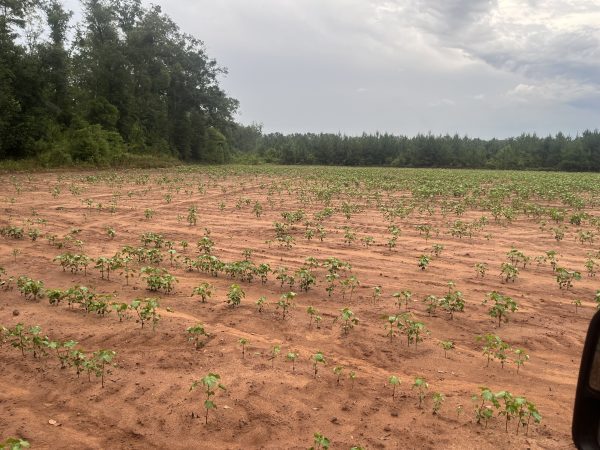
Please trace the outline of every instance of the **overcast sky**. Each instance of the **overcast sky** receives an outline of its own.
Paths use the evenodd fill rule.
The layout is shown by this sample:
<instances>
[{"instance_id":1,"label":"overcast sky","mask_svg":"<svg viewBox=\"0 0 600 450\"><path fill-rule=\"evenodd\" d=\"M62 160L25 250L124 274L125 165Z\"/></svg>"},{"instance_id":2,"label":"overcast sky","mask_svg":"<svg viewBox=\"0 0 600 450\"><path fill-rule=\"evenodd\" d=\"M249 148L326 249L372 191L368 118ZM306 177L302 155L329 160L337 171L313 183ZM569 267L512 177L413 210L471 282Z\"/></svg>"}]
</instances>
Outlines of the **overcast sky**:
<instances>
[{"instance_id":1,"label":"overcast sky","mask_svg":"<svg viewBox=\"0 0 600 450\"><path fill-rule=\"evenodd\" d=\"M203 0L159 0L152 2L161 6L183 29L204 41L208 54L230 70L221 83L228 93L240 101L239 121L262 123L265 131L298 132L340 132L350 134L379 131L411 135L422 132L465 134L487 138L534 132L543 135L560 131L574 135L581 130L600 128L600 0ZM68 0L68 7L76 4L76 0Z\"/></svg>"}]
</instances>

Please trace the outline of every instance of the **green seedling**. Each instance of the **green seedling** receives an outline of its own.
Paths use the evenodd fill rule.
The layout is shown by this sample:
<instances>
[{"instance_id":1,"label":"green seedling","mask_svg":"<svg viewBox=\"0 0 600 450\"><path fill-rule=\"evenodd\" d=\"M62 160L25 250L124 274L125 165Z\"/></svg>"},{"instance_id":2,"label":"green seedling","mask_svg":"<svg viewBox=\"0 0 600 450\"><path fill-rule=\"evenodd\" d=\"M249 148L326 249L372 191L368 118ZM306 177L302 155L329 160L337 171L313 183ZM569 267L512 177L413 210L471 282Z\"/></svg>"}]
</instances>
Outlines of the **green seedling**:
<instances>
[{"instance_id":1,"label":"green seedling","mask_svg":"<svg viewBox=\"0 0 600 450\"><path fill-rule=\"evenodd\" d=\"M518 310L518 304L510 297L506 296L496 291L487 294L486 298L483 302L484 306L489 301L494 302L487 313L493 318L498 319L498 327L500 327L503 320L507 323L509 314Z\"/></svg>"},{"instance_id":2,"label":"green seedling","mask_svg":"<svg viewBox=\"0 0 600 450\"><path fill-rule=\"evenodd\" d=\"M442 407L445 400L445 395L441 393L438 392L433 394L432 398L433 404L432 409L433 407L433 415L438 415L441 408Z\"/></svg>"},{"instance_id":3,"label":"green seedling","mask_svg":"<svg viewBox=\"0 0 600 450\"><path fill-rule=\"evenodd\" d=\"M134 310L136 313L142 329L143 329L145 323L151 320L153 331L160 320L160 315L158 314L157 309L159 307L159 303L157 298L146 298L144 299L138 298L133 300L130 306L130 309Z\"/></svg>"},{"instance_id":4,"label":"green seedling","mask_svg":"<svg viewBox=\"0 0 600 450\"><path fill-rule=\"evenodd\" d=\"M430 262L430 257L426 255L421 255L418 260L418 266L421 270L425 270L429 264Z\"/></svg>"},{"instance_id":5,"label":"green seedling","mask_svg":"<svg viewBox=\"0 0 600 450\"><path fill-rule=\"evenodd\" d=\"M447 353L450 349L451 350L455 349L455 345L453 341L451 340L447 340L445 341L441 341L440 344L442 348L444 351L444 357L447 358Z\"/></svg>"},{"instance_id":6,"label":"green seedling","mask_svg":"<svg viewBox=\"0 0 600 450\"><path fill-rule=\"evenodd\" d=\"M204 377L199 380L193 382L190 388L190 392L191 391L195 390L198 386L202 386L206 397L204 402L205 414L205 424L209 423L208 422L208 414L211 409L216 409L218 405L212 400L216 393L215 389L218 388L222 390L226 390L226 387L220 383L220 375L215 373L209 373Z\"/></svg>"},{"instance_id":7,"label":"green seedling","mask_svg":"<svg viewBox=\"0 0 600 450\"><path fill-rule=\"evenodd\" d=\"M341 327L344 334L348 334L351 329L359 323L359 319L355 315L347 306L341 310L341 314L335 320L341 320Z\"/></svg>"},{"instance_id":8,"label":"green seedling","mask_svg":"<svg viewBox=\"0 0 600 450\"><path fill-rule=\"evenodd\" d=\"M336 384L339 385L340 383L340 379L343 373L344 368L342 367L344 366L336 366L333 368L333 372L335 376L336 374Z\"/></svg>"},{"instance_id":9,"label":"green seedling","mask_svg":"<svg viewBox=\"0 0 600 450\"><path fill-rule=\"evenodd\" d=\"M314 433L314 441L313 439L314 444L313 446L308 449L310 450L328 450L330 446L330 440L322 434L320 433Z\"/></svg>"},{"instance_id":10,"label":"green seedling","mask_svg":"<svg viewBox=\"0 0 600 450\"><path fill-rule=\"evenodd\" d=\"M397 386L401 383L401 381L399 377L395 375L391 375L388 379L388 383L392 386L392 399L395 399L395 394Z\"/></svg>"},{"instance_id":11,"label":"green seedling","mask_svg":"<svg viewBox=\"0 0 600 450\"><path fill-rule=\"evenodd\" d=\"M233 308L240 305L243 298L245 298L245 293L240 286L236 284L232 284L229 289L227 296L227 301L226 299L227 304Z\"/></svg>"},{"instance_id":12,"label":"green seedling","mask_svg":"<svg viewBox=\"0 0 600 450\"><path fill-rule=\"evenodd\" d=\"M326 360L322 352L319 351L312 356L314 373L314 378L317 378L318 370L318 366L319 364L326 365Z\"/></svg>"},{"instance_id":13,"label":"green seedling","mask_svg":"<svg viewBox=\"0 0 600 450\"><path fill-rule=\"evenodd\" d=\"M214 288L214 286L209 283L205 282L203 282L198 286L194 288L192 292L192 296L196 296L195 295L200 297L202 303L206 303L207 299L210 299L212 295Z\"/></svg>"},{"instance_id":14,"label":"green seedling","mask_svg":"<svg viewBox=\"0 0 600 450\"><path fill-rule=\"evenodd\" d=\"M266 301L266 296L261 296L256 302L257 309L260 314L263 311L264 305Z\"/></svg>"},{"instance_id":15,"label":"green seedling","mask_svg":"<svg viewBox=\"0 0 600 450\"><path fill-rule=\"evenodd\" d=\"M293 300L297 294L293 292L288 292L280 296L280 300L276 304L276 309L281 309L282 313L282 320L285 320L287 314L289 309L294 306Z\"/></svg>"},{"instance_id":16,"label":"green seedling","mask_svg":"<svg viewBox=\"0 0 600 450\"><path fill-rule=\"evenodd\" d=\"M20 438L14 438L10 437L0 443L0 450L21 450L26 448L30 448L30 445L28 441Z\"/></svg>"},{"instance_id":17,"label":"green seedling","mask_svg":"<svg viewBox=\"0 0 600 450\"><path fill-rule=\"evenodd\" d=\"M288 352L286 356L287 361L291 361L292 363L293 373L295 373L295 363L299 355L297 351L292 351L294 352Z\"/></svg>"},{"instance_id":18,"label":"green seedling","mask_svg":"<svg viewBox=\"0 0 600 450\"><path fill-rule=\"evenodd\" d=\"M245 348L246 346L249 342L249 340L245 338L240 338L238 341L242 348L242 357L244 360L245 356Z\"/></svg>"},{"instance_id":19,"label":"green seedling","mask_svg":"<svg viewBox=\"0 0 600 450\"><path fill-rule=\"evenodd\" d=\"M105 369L107 365L111 365L112 361L116 355L116 352L111 350L99 350L93 353L94 371L97 377L101 377L101 386L104 387Z\"/></svg>"},{"instance_id":20,"label":"green seedling","mask_svg":"<svg viewBox=\"0 0 600 450\"><path fill-rule=\"evenodd\" d=\"M529 355L522 349L515 349L514 352L516 356L514 360L514 362L517 366L517 372L518 374L520 369L529 359Z\"/></svg>"},{"instance_id":21,"label":"green seedling","mask_svg":"<svg viewBox=\"0 0 600 450\"><path fill-rule=\"evenodd\" d=\"M419 408L421 408L424 400L427 394L427 391L429 386L425 379L422 377L417 377L414 381L412 388L417 389L419 401Z\"/></svg>"},{"instance_id":22,"label":"green seedling","mask_svg":"<svg viewBox=\"0 0 600 450\"><path fill-rule=\"evenodd\" d=\"M271 361L272 367L273 369L274 365L274 361L281 351L281 347L279 344L272 346L271 353L269 359Z\"/></svg>"},{"instance_id":23,"label":"green seedling","mask_svg":"<svg viewBox=\"0 0 600 450\"><path fill-rule=\"evenodd\" d=\"M207 332L202 324L197 324L197 325L189 327L185 330L188 335L188 340L194 343L196 349L200 349L204 346L204 342L202 340L203 337L210 337L209 333Z\"/></svg>"},{"instance_id":24,"label":"green seedling","mask_svg":"<svg viewBox=\"0 0 600 450\"><path fill-rule=\"evenodd\" d=\"M483 420L486 428L490 419L493 418L494 411L493 411L492 407L499 408L500 404L494 393L488 387L480 387L480 393L472 396L472 400L475 405L475 418L478 424Z\"/></svg>"},{"instance_id":25,"label":"green seedling","mask_svg":"<svg viewBox=\"0 0 600 450\"><path fill-rule=\"evenodd\" d=\"M478 278L479 277L484 278L486 272L488 268L488 264L486 263L476 263L474 267L475 267L475 270Z\"/></svg>"}]
</instances>

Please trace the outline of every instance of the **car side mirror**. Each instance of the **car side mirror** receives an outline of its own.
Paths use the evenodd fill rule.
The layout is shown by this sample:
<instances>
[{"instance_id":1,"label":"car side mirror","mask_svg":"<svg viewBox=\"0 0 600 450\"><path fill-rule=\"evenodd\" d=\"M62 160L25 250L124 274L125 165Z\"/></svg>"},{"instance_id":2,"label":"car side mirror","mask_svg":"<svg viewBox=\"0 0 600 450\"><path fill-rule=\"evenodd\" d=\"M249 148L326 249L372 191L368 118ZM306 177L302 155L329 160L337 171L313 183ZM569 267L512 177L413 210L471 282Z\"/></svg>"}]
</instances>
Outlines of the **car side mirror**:
<instances>
[{"instance_id":1,"label":"car side mirror","mask_svg":"<svg viewBox=\"0 0 600 450\"><path fill-rule=\"evenodd\" d=\"M595 314L590 323L583 350L576 393L572 427L572 437L577 448L583 450L600 449L600 311Z\"/></svg>"}]
</instances>

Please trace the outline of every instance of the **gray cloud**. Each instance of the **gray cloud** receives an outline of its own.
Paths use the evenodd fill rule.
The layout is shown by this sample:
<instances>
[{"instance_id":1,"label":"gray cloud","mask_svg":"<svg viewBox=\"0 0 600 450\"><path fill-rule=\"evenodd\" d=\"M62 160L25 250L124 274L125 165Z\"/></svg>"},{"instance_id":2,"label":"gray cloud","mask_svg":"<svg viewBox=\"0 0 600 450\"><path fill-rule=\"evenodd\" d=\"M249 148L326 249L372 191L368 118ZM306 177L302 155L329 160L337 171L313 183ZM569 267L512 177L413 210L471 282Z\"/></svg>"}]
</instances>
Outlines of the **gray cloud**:
<instances>
[{"instance_id":1,"label":"gray cloud","mask_svg":"<svg viewBox=\"0 0 600 450\"><path fill-rule=\"evenodd\" d=\"M241 102L240 121L261 122L267 131L319 131L355 133L378 130L412 135L419 132L458 133L485 137L514 135L523 132L553 133L560 130L573 134L586 128L596 128L600 122L600 6L597 0L327 0L157 0L164 10L186 31L204 40L210 55L229 68L229 74L223 81L224 88Z\"/></svg>"}]
</instances>

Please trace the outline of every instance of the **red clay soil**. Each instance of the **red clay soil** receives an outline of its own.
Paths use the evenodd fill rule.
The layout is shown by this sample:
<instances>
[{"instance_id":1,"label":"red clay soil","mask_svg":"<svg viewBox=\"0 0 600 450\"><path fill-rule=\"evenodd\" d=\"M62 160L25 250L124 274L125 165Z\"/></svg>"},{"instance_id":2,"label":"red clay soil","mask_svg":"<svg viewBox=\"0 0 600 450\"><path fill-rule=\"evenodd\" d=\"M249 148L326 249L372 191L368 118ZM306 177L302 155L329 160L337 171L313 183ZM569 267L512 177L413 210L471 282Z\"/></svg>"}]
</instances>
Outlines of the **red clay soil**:
<instances>
[{"instance_id":1,"label":"red clay soil","mask_svg":"<svg viewBox=\"0 0 600 450\"><path fill-rule=\"evenodd\" d=\"M51 307L46 299L26 301L16 289L0 292L0 324L13 328L14 324L39 325L51 339L78 341L81 348L90 351L105 348L117 351L117 366L111 369L103 389L98 378L77 377L74 368L61 369L55 357L36 359L6 345L0 348L0 440L14 435L27 439L33 449L190 449L307 448L313 445L313 434L320 431L331 440L331 449L370 448L442 448L447 449L569 448L572 408L585 329L595 310L591 300L600 283L584 274L585 253L594 247L576 244L573 228L559 244L533 220L519 216L509 228L492 222L473 238L452 238L438 210L433 218L417 212L398 222L402 232L393 251L384 246L390 234L380 212L372 206L346 220L340 211L325 221L326 238L307 240L299 223L292 250L281 247L274 241L273 221L281 221L281 212L303 208L309 215L324 207L320 204L302 205L296 192L273 194L270 206L263 183L270 184L273 178L248 176L211 180L204 174L183 174L169 204L165 199L169 186L151 181L170 173L151 170L149 185L74 182L84 191L77 197L66 189L81 173L0 176L2 189L0 226L23 226L26 219L46 219L40 231L63 236L76 226L88 257L112 256L125 245L139 246L142 232L162 233L166 239L191 243L186 252L175 246L181 256L197 254L195 244L208 228L215 243L214 254L226 261L242 260L242 250L253 248L252 261L297 270L309 256L321 259L333 256L350 263L361 284L350 300L337 290L328 298L324 268L317 269L318 286L297 295L294 308L284 321L273 305L283 292L273 274L265 285L241 282L170 266L167 253L162 265L179 279L174 294L151 294L137 274L128 285L116 272L106 281L91 267L86 275L66 272L52 259L62 252L42 237L35 241L0 238L0 265L11 275L43 280L46 287L64 289L79 284L118 296L117 301L129 302L137 297L159 296L162 318L155 331L130 319L120 323L115 313L103 317L65 306ZM531 424L527 437L512 421L506 433L503 418L493 419L486 427L475 422L471 396L487 385L494 391L507 390L534 402L543 416L542 424ZM532 262L513 283L503 283L498 275L512 245L533 258L552 248L559 252L561 265L582 271L584 278L568 291L558 289L551 267ZM380 316L397 312L391 293L407 289L413 293L410 309L432 332L415 348L396 338L390 343ZM496 333L515 348L525 348L531 359L517 372L511 356L504 369L497 360L487 365L476 335ZM429 317L421 300L429 294L444 296L450 279L464 295L467 306L451 320L443 310ZM481 301L494 289L511 296L519 303L519 310L499 328ZM219 373L227 390L215 394L216 410L211 411L205 426L202 390L189 391L191 383L210 372ZM211 336L199 351L187 340L186 327L203 323ZM345 336L335 319L345 305L351 308L361 322ZM227 289L234 282L240 284L247 295L237 309L225 305ZM350 225L358 237L373 235L377 244L367 249L357 240L350 245L344 244L344 225ZM429 252L433 243L445 245L440 257L434 257L426 271L417 268L417 256ZM215 284L215 293L206 305L190 294L203 280ZM412 383L420 375L429 382L429 392L422 409ZM414 227L427 221L442 231L427 242ZM321 329L310 327L306 308L312 304L323 316ZM322 350L327 361L314 379L310 356ZM433 415L431 393L445 393L446 399L438 415ZM198 204L198 225L189 226L186 217L189 205ZM394 400L387 379L394 373L402 380ZM474 266L478 261L490 264L486 277L477 279ZM294 372L284 356L292 349L300 353ZM457 347L445 357L439 341L453 339ZM255 200L262 202L265 213L258 219L251 210ZM382 299L374 304L371 300L373 286L382 285ZM264 294L269 303L260 314L254 302ZM64 176L60 195L55 199L49 190ZM271 348L279 343L283 351L274 361L269 360ZM345 368L339 386L332 369L339 364ZM115 213L109 211L112 194L121 192ZM483 211L467 211L463 220L477 219ZM249 339L244 360L238 339ZM110 240L105 228L114 227L117 236ZM149 221L143 215L148 207L156 212ZM585 300L577 314L572 300ZM358 375L353 385L347 374L353 369ZM195 189L200 181L206 183L205 194ZM235 208L239 198L252 200ZM13 181L23 188L15 193ZM91 209L82 201L92 199ZM291 184L302 187L301 179Z\"/></svg>"}]
</instances>

